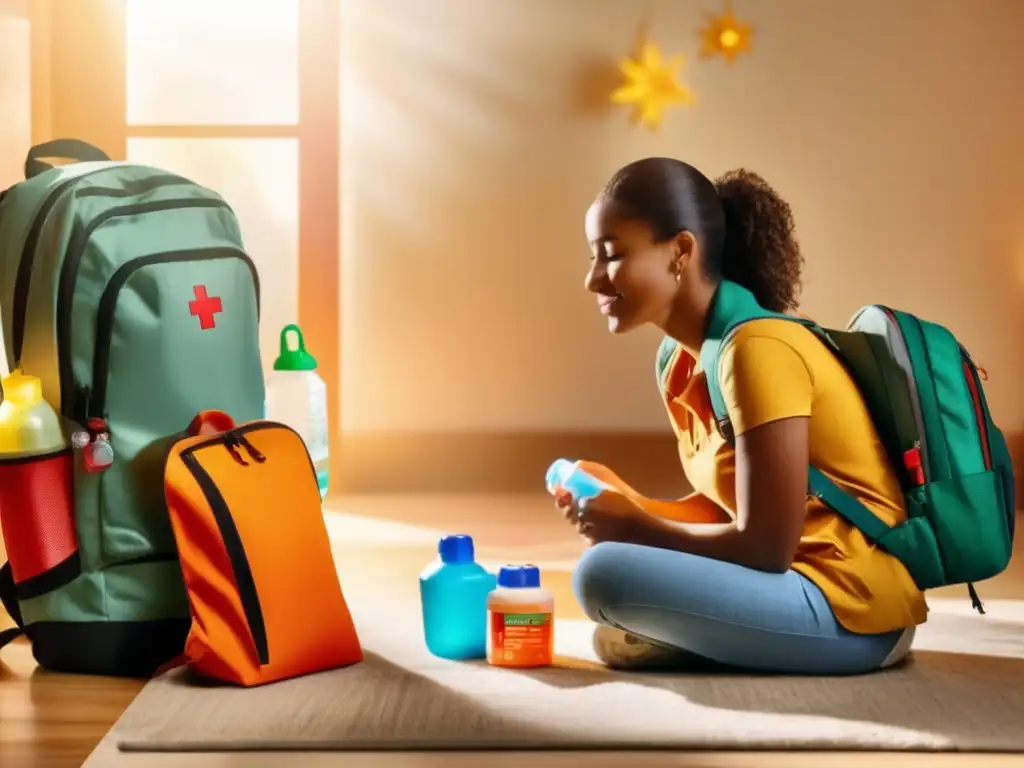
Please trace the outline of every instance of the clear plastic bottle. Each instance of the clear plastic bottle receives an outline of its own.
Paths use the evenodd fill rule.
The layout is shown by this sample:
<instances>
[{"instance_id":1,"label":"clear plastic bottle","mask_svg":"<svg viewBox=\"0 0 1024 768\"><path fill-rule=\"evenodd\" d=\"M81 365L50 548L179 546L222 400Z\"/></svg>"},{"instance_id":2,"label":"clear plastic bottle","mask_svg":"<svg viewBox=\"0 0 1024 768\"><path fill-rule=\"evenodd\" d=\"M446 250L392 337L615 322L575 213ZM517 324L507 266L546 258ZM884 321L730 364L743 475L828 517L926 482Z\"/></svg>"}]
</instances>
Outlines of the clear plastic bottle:
<instances>
[{"instance_id":1,"label":"clear plastic bottle","mask_svg":"<svg viewBox=\"0 0 1024 768\"><path fill-rule=\"evenodd\" d=\"M551 666L554 654L554 598L551 592L541 587L539 569L534 565L516 566L511 565L500 568L496 589L487 597L487 660L491 665L507 667L534 667Z\"/></svg>"},{"instance_id":2,"label":"clear plastic bottle","mask_svg":"<svg viewBox=\"0 0 1024 768\"><path fill-rule=\"evenodd\" d=\"M321 498L327 495L329 483L329 433L326 384L316 372L318 361L306 350L302 333L297 325L291 324L282 329L280 337L280 353L268 378L266 410L267 419L288 425L302 437L313 463ZM294 349L289 345L289 333L296 336L296 345Z\"/></svg>"},{"instance_id":3,"label":"clear plastic bottle","mask_svg":"<svg viewBox=\"0 0 1024 768\"><path fill-rule=\"evenodd\" d=\"M547 471L545 480L548 492L553 495L560 490L570 493L576 503L594 498L607 490L615 490L609 485L596 478L581 468L578 462L561 458L554 461Z\"/></svg>"},{"instance_id":4,"label":"clear plastic bottle","mask_svg":"<svg viewBox=\"0 0 1024 768\"><path fill-rule=\"evenodd\" d=\"M438 546L439 558L428 565L419 577L425 641L431 653L442 658L457 660L482 659L486 656L486 616L488 595L496 586L496 577L475 561L474 543L470 536L460 534L441 537Z\"/></svg>"}]
</instances>

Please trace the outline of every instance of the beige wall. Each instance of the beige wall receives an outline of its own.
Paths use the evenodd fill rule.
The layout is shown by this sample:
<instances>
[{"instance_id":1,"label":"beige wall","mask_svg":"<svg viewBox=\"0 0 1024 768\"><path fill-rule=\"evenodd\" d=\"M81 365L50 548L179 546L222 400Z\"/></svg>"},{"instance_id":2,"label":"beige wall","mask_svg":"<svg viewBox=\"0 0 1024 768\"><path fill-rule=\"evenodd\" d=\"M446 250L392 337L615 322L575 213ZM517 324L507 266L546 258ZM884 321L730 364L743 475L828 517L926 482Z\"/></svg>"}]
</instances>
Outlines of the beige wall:
<instances>
[{"instance_id":1,"label":"beige wall","mask_svg":"<svg viewBox=\"0 0 1024 768\"><path fill-rule=\"evenodd\" d=\"M642 9L624 0L378 0L346 3L343 21L342 410L345 431L664 430L664 414L654 392L652 355L658 340L653 332L612 339L582 286L587 255L582 226L585 207L607 175L629 160L652 154L678 155L713 175L742 164L763 173L792 203L808 261L803 308L824 323L842 325L863 302L888 302L950 326L992 375L987 387L997 418L1010 430L1024 424L1024 345L1010 338L1021 329L1024 288L1024 99L1022 95L1024 3L1017 0L864 0L854 3L777 0L734 4L757 27L756 52L730 68L719 61L695 61L703 10L719 3L647 2ZM633 127L604 101L617 80L614 61L629 50L644 19L665 51L690 55L686 76L699 95L697 108L672 114L657 137Z\"/></svg>"},{"instance_id":2,"label":"beige wall","mask_svg":"<svg viewBox=\"0 0 1024 768\"><path fill-rule=\"evenodd\" d=\"M0 191L23 178L23 168L26 153L31 144L30 37L24 2L16 2L12 0L0 0Z\"/></svg>"},{"instance_id":3,"label":"beige wall","mask_svg":"<svg viewBox=\"0 0 1024 768\"><path fill-rule=\"evenodd\" d=\"M24 2L13 0L0 0L0 191L23 179L24 160L31 143L30 39L27 12ZM8 374L6 356L2 353L4 342L2 329L0 325L0 377ZM0 541L0 561L3 546Z\"/></svg>"},{"instance_id":4,"label":"beige wall","mask_svg":"<svg viewBox=\"0 0 1024 768\"><path fill-rule=\"evenodd\" d=\"M31 105L30 101L29 30L24 0L0 0L0 117L0 191L22 178L24 157L30 143L31 134L30 115ZM0 377L7 374L6 355L2 354L4 341L0 325ZM6 561L6 551L2 535L0 538L0 563Z\"/></svg>"}]
</instances>

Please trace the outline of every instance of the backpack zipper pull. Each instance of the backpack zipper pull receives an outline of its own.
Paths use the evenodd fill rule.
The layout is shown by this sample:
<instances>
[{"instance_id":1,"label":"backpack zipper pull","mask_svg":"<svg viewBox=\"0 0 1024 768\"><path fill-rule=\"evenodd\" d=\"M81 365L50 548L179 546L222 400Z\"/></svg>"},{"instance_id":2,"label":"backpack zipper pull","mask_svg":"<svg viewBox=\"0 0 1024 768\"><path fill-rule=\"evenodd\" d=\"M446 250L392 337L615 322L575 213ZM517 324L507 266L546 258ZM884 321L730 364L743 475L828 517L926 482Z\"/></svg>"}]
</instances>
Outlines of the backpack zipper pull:
<instances>
[{"instance_id":1,"label":"backpack zipper pull","mask_svg":"<svg viewBox=\"0 0 1024 768\"><path fill-rule=\"evenodd\" d=\"M903 456L904 464L911 485L915 487L925 485L926 481L923 465L920 442L916 441L911 449L905 451Z\"/></svg>"},{"instance_id":2,"label":"backpack zipper pull","mask_svg":"<svg viewBox=\"0 0 1024 768\"><path fill-rule=\"evenodd\" d=\"M250 464L244 458L235 446L240 442L237 436L229 434L226 438L224 444L235 460L243 466L247 466Z\"/></svg>"},{"instance_id":3,"label":"backpack zipper pull","mask_svg":"<svg viewBox=\"0 0 1024 768\"><path fill-rule=\"evenodd\" d=\"M255 448L247 438L242 435L235 436L235 439L238 444L242 445L254 460L258 463L262 463L266 461L266 457L259 450Z\"/></svg>"},{"instance_id":4,"label":"backpack zipper pull","mask_svg":"<svg viewBox=\"0 0 1024 768\"><path fill-rule=\"evenodd\" d=\"M972 607L984 616L985 612L984 607L976 590L973 583L969 582L967 584L970 597L972 601Z\"/></svg>"},{"instance_id":5,"label":"backpack zipper pull","mask_svg":"<svg viewBox=\"0 0 1024 768\"><path fill-rule=\"evenodd\" d=\"M94 417L86 420L85 429L72 432L70 442L73 449L82 453L83 465L86 472L91 473L102 472L111 466L114 460L114 452L110 440L109 427L104 419Z\"/></svg>"}]
</instances>

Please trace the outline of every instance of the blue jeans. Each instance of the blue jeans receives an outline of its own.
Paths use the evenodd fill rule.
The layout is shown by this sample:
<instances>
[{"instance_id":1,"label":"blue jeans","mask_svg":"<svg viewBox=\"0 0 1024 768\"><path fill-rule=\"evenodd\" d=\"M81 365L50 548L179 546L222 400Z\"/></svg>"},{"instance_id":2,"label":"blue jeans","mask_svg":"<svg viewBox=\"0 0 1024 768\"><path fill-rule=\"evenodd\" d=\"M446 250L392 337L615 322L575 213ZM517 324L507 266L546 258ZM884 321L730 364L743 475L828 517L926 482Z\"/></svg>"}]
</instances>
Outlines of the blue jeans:
<instances>
[{"instance_id":1,"label":"blue jeans","mask_svg":"<svg viewBox=\"0 0 1024 768\"><path fill-rule=\"evenodd\" d=\"M583 609L593 621L621 629L647 642L701 657L726 666L771 673L833 675L866 673L880 668L901 637L902 630L881 634L854 634L839 625L823 593L812 582L793 570L778 575L684 553L629 544L606 542L592 547L583 554L573 576L573 588Z\"/></svg>"}]
</instances>

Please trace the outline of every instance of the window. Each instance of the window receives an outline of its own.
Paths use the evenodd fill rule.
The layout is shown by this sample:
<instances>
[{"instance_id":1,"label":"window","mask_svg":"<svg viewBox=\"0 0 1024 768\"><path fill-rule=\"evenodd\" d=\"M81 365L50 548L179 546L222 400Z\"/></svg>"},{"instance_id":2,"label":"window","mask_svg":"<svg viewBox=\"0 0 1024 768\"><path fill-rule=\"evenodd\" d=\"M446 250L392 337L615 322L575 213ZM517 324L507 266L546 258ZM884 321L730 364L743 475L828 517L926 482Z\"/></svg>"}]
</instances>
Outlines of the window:
<instances>
[{"instance_id":1,"label":"window","mask_svg":"<svg viewBox=\"0 0 1024 768\"><path fill-rule=\"evenodd\" d=\"M299 61L298 48L299 18L298 0L174 0L170 2L128 0L125 19L127 124L131 125L297 125L299 121Z\"/></svg>"}]
</instances>

